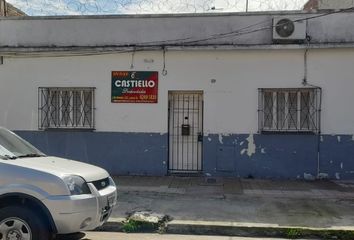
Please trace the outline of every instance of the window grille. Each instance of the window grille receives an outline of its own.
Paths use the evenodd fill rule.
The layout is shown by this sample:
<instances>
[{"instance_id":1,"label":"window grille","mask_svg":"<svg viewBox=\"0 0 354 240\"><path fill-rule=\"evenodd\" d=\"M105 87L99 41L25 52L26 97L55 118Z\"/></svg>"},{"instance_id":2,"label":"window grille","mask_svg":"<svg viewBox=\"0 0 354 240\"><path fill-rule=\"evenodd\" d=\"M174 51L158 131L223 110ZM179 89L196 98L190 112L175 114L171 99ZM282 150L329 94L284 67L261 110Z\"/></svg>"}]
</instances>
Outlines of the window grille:
<instances>
[{"instance_id":1,"label":"window grille","mask_svg":"<svg viewBox=\"0 0 354 240\"><path fill-rule=\"evenodd\" d=\"M40 87L38 91L39 117L39 129L63 128L66 129L94 129L94 92L95 88L64 88L44 87Z\"/></svg>"},{"instance_id":2,"label":"window grille","mask_svg":"<svg viewBox=\"0 0 354 240\"><path fill-rule=\"evenodd\" d=\"M260 132L307 132L320 133L320 117L321 93L321 89L317 88L284 89L280 88L276 89L263 89L259 89L259 107L258 114L259 128Z\"/></svg>"}]
</instances>

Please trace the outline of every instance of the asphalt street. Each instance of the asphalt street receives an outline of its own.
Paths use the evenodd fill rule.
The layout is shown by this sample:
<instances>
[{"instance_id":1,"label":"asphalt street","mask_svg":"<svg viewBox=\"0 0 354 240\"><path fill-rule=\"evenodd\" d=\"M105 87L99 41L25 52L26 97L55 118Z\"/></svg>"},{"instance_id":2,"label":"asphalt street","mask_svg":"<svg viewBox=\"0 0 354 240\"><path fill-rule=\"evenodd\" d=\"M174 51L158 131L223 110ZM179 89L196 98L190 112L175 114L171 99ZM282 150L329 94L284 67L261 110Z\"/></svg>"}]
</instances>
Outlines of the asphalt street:
<instances>
[{"instance_id":1,"label":"asphalt street","mask_svg":"<svg viewBox=\"0 0 354 240\"><path fill-rule=\"evenodd\" d=\"M128 234L122 233L102 232L88 232L84 233L87 234L80 240L137 240L264 240L264 238L254 238L234 237L211 236L206 236L184 235L172 235L150 234ZM269 238L267 238L267 240L272 240ZM277 238L277 240L282 240L278 238Z\"/></svg>"}]
</instances>

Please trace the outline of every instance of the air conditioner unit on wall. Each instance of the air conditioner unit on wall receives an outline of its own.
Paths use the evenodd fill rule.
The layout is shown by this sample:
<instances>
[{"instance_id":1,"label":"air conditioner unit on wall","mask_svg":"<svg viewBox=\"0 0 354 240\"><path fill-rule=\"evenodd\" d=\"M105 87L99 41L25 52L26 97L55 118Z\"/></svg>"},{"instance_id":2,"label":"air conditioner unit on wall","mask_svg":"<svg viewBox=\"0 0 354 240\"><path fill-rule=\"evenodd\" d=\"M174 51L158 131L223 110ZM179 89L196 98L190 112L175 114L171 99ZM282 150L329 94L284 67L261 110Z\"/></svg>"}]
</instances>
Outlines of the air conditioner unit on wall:
<instances>
[{"instance_id":1,"label":"air conditioner unit on wall","mask_svg":"<svg viewBox=\"0 0 354 240\"><path fill-rule=\"evenodd\" d=\"M299 20L299 17L295 18L295 17L280 16L282 17L274 17L273 20L273 42L278 43L295 43L304 42L306 38L306 21L304 20Z\"/></svg>"}]
</instances>

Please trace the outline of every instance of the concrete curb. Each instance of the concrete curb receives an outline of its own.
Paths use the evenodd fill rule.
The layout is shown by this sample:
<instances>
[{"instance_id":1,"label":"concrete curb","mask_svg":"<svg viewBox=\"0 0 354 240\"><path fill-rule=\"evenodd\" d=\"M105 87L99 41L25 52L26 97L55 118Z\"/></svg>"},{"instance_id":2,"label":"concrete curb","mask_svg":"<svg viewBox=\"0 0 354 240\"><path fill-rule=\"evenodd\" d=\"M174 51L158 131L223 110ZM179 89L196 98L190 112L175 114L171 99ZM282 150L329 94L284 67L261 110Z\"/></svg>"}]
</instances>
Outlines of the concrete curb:
<instances>
[{"instance_id":1,"label":"concrete curb","mask_svg":"<svg viewBox=\"0 0 354 240\"><path fill-rule=\"evenodd\" d=\"M164 234L173 234L196 235L207 235L230 236L253 237L264 237L307 238L315 238L326 239L330 238L341 239L354 239L354 226L345 226L325 228L312 228L288 226L280 226L276 224L249 223L231 222L201 221L194 221L174 220L167 223L163 231ZM108 222L97 230L99 231L122 232L124 221L127 219L121 218L110 218Z\"/></svg>"}]
</instances>

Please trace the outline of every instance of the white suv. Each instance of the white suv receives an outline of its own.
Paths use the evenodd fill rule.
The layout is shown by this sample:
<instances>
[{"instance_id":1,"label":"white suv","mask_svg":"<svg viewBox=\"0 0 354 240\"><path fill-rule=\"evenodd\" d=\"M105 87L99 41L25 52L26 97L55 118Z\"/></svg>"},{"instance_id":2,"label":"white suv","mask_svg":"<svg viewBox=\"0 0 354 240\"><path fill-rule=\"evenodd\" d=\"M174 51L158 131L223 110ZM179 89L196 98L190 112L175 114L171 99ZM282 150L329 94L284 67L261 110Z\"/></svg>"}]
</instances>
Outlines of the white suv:
<instances>
[{"instance_id":1,"label":"white suv","mask_svg":"<svg viewBox=\"0 0 354 240\"><path fill-rule=\"evenodd\" d=\"M106 222L111 214L113 207L116 203L117 195L116 187L113 180L106 171L98 167L83 163L55 157L46 156L30 144L9 130L0 127L0 240L49 240L56 234L65 234L94 229Z\"/></svg>"}]
</instances>

